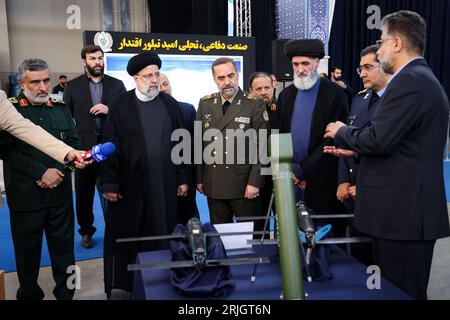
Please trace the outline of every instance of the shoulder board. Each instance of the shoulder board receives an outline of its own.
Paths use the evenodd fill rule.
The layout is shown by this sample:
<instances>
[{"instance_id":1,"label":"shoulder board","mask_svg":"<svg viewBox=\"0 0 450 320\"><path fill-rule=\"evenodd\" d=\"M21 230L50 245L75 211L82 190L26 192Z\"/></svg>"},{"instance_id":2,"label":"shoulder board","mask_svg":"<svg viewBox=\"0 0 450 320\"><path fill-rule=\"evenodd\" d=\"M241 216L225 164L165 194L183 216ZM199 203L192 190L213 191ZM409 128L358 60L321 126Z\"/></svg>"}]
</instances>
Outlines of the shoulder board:
<instances>
[{"instance_id":1,"label":"shoulder board","mask_svg":"<svg viewBox=\"0 0 450 320\"><path fill-rule=\"evenodd\" d=\"M64 106L65 102L63 100L52 98L50 98L51 103L56 104L63 104Z\"/></svg>"},{"instance_id":2,"label":"shoulder board","mask_svg":"<svg viewBox=\"0 0 450 320\"><path fill-rule=\"evenodd\" d=\"M16 97L12 97L7 99L13 104L17 104L19 102Z\"/></svg>"},{"instance_id":3,"label":"shoulder board","mask_svg":"<svg viewBox=\"0 0 450 320\"><path fill-rule=\"evenodd\" d=\"M218 93L214 93L214 94L207 95L201 98L200 100L202 101L214 98L217 98Z\"/></svg>"},{"instance_id":4,"label":"shoulder board","mask_svg":"<svg viewBox=\"0 0 450 320\"><path fill-rule=\"evenodd\" d=\"M243 97L251 100L255 100L260 99L260 97L252 95L251 93L244 92L243 96L245 96Z\"/></svg>"},{"instance_id":5,"label":"shoulder board","mask_svg":"<svg viewBox=\"0 0 450 320\"><path fill-rule=\"evenodd\" d=\"M359 95L367 92L368 90L369 89L365 89L359 92L358 93L357 95Z\"/></svg>"}]
</instances>

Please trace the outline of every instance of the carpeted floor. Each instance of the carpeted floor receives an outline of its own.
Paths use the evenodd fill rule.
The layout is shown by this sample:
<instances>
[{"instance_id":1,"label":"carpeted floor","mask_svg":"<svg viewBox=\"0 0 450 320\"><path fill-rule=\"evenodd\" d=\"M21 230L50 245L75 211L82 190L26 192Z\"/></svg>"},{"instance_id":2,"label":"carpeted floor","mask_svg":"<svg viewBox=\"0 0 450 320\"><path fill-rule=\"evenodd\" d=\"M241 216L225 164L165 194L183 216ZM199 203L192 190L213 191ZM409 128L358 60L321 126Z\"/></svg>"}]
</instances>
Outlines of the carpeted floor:
<instances>
[{"instance_id":1,"label":"carpeted floor","mask_svg":"<svg viewBox=\"0 0 450 320\"><path fill-rule=\"evenodd\" d=\"M79 226L75 220L75 241L74 245L76 261L79 261L103 257L104 219L97 192L96 192L94 203L94 210L95 220L94 225L97 229L97 232L93 235L94 247L88 250L80 245L81 237L77 231ZM0 270L7 272L15 271L16 269L9 219L9 210L5 198L3 199L4 206L0 208ZM209 210L208 212L206 197L198 193L197 200L198 206L201 213L201 219L203 223L209 222ZM51 264L44 235L41 259L41 266L48 266Z\"/></svg>"},{"instance_id":2,"label":"carpeted floor","mask_svg":"<svg viewBox=\"0 0 450 320\"><path fill-rule=\"evenodd\" d=\"M94 225L98 231L94 234L93 239L95 245L92 249L87 249L81 246L80 242L81 238L80 234L77 232L78 228L78 225L75 219L75 241L74 245L75 253L75 257L77 261L97 258L103 256L104 219L98 196L96 193L94 204L94 208L95 220ZM11 232L9 220L9 209L4 197L3 205L0 209L0 269L4 270L7 272L15 271L16 269L14 254L14 250L12 242ZM46 266L50 265L50 260L44 235L41 259L41 266Z\"/></svg>"}]
</instances>

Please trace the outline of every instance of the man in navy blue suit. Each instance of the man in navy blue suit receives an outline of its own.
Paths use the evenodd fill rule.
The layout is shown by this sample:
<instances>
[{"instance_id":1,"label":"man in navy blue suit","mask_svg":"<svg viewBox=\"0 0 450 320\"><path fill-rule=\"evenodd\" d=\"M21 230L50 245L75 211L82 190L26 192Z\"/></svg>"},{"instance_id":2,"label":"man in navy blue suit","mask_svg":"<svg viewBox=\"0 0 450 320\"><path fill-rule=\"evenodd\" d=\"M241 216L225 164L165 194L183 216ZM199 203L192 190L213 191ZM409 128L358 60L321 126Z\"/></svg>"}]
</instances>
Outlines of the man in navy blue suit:
<instances>
[{"instance_id":1,"label":"man in navy blue suit","mask_svg":"<svg viewBox=\"0 0 450 320\"><path fill-rule=\"evenodd\" d=\"M368 125L378 105L379 101L383 94L390 76L382 71L377 56L378 45L373 45L362 50L359 67L356 69L362 81L365 89L358 93L354 98L351 107L347 124L356 127L361 128ZM337 199L345 204L346 210L350 213L354 213L354 202L357 192L355 183L357 178L359 164L358 157L339 158ZM373 251L371 243L351 244L351 252L353 256L366 265L373 265ZM350 225L350 234L353 236L360 236L364 235L354 229L352 222Z\"/></svg>"},{"instance_id":2,"label":"man in navy blue suit","mask_svg":"<svg viewBox=\"0 0 450 320\"><path fill-rule=\"evenodd\" d=\"M178 197L177 208L177 223L185 225L191 217L200 217L196 203L196 187L194 181L194 165L186 165L189 187L187 197ZM183 123L184 127L190 132L192 143L194 140L194 124L196 116L196 108L191 104L178 101L181 110ZM169 95L172 96L172 89L168 76L162 73L160 75L160 91Z\"/></svg>"},{"instance_id":3,"label":"man in navy blue suit","mask_svg":"<svg viewBox=\"0 0 450 320\"><path fill-rule=\"evenodd\" d=\"M368 125L386 88L390 76L382 71L377 56L378 45L372 45L361 51L360 63L357 71L363 83L365 89L359 92L354 98L351 107L347 123L349 125L360 128ZM347 211L353 213L354 201L356 194L356 188L355 184L358 171L358 160L351 157L347 158L341 158L339 162L338 183L337 198L345 204Z\"/></svg>"},{"instance_id":4,"label":"man in navy blue suit","mask_svg":"<svg viewBox=\"0 0 450 320\"><path fill-rule=\"evenodd\" d=\"M443 168L443 153L446 142L449 111L449 101L441 85L423 58L426 42L426 24L423 18L415 12L401 11L387 15L382 21L382 33L377 54L383 71L393 74L381 99L369 126L358 128L338 122L331 123L327 126L325 137L335 138L335 146L353 150L360 155L360 166L356 183L357 191L355 206L355 225L357 229L373 237L375 241L375 258L383 276L416 299L427 299L426 293L436 239L449 236L450 232L444 185ZM327 146L325 152L336 154L337 150Z\"/></svg>"}]
</instances>

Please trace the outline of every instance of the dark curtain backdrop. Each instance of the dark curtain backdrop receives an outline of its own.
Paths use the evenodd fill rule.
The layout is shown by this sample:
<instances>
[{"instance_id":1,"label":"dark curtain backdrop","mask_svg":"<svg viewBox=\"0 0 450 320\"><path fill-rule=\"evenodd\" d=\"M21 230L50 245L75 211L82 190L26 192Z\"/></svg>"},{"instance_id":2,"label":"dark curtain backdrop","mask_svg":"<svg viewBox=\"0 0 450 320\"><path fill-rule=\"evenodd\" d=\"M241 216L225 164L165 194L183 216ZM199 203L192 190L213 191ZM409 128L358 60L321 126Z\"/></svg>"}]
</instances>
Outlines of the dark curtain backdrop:
<instances>
[{"instance_id":1,"label":"dark curtain backdrop","mask_svg":"<svg viewBox=\"0 0 450 320\"><path fill-rule=\"evenodd\" d=\"M151 32L156 33L202 34L217 35L227 35L227 21L228 17L226 0L148 0L151 22Z\"/></svg>"},{"instance_id":2,"label":"dark curtain backdrop","mask_svg":"<svg viewBox=\"0 0 450 320\"><path fill-rule=\"evenodd\" d=\"M276 0L259 0L251 2L252 24L252 34L255 38L256 46L256 60L255 71L264 71L269 73L273 73L272 66L272 51L271 47L273 39L276 39L275 18L275 4Z\"/></svg>"},{"instance_id":3,"label":"dark curtain backdrop","mask_svg":"<svg viewBox=\"0 0 450 320\"><path fill-rule=\"evenodd\" d=\"M216 35L227 35L227 25L228 13L227 0L148 0L151 19L151 32L158 33L203 34ZM255 70L260 71L272 72L271 47L272 40L276 39L275 20L275 4L276 0L259 0L257 1L252 1L252 34L255 38L256 46L256 53ZM243 79L245 84L247 79Z\"/></svg>"},{"instance_id":4,"label":"dark curtain backdrop","mask_svg":"<svg viewBox=\"0 0 450 320\"><path fill-rule=\"evenodd\" d=\"M378 30L369 30L365 24L369 16L366 12L369 5L378 5L381 10L381 17L393 12L401 10L410 10L418 13L427 21L427 45L425 55L426 60L444 87L449 97L450 94L450 1L445 0L336 0L333 22L329 45L330 59L330 68L335 65L343 66L344 78L355 88L361 88L362 84L355 70L359 63L359 55L361 50L367 46L375 43L382 33Z\"/></svg>"}]
</instances>

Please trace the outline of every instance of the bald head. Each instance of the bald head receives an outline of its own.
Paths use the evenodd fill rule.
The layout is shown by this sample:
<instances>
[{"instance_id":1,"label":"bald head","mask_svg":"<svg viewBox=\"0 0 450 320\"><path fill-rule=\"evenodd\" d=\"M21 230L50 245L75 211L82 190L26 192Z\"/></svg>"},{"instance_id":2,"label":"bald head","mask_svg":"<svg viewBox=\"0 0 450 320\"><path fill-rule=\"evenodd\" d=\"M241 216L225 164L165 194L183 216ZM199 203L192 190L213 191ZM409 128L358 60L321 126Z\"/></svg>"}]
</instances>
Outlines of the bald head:
<instances>
[{"instance_id":1,"label":"bald head","mask_svg":"<svg viewBox=\"0 0 450 320\"><path fill-rule=\"evenodd\" d=\"M160 76L160 91L167 94L172 95L172 90L171 85L168 78L165 74L161 73Z\"/></svg>"}]
</instances>

